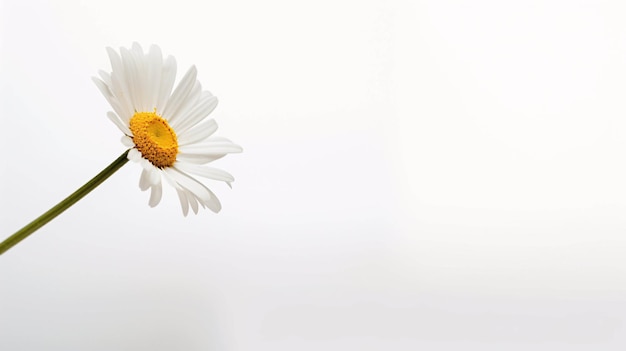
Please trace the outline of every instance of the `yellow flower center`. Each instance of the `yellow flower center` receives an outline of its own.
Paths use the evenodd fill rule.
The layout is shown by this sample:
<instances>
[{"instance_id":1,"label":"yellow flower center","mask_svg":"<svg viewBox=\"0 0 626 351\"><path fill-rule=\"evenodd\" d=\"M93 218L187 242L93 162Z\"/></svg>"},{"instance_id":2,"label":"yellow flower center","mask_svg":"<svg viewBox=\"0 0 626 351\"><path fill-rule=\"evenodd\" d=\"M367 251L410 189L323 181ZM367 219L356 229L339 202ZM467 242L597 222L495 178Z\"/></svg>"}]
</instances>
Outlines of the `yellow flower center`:
<instances>
[{"instance_id":1,"label":"yellow flower center","mask_svg":"<svg viewBox=\"0 0 626 351\"><path fill-rule=\"evenodd\" d=\"M177 137L174 131L164 119L157 115L156 112L136 112L130 120L129 127L133 135L132 139L135 144L137 149L141 152L142 156L150 161L156 167L163 168L172 166L176 160L178 149Z\"/></svg>"}]
</instances>

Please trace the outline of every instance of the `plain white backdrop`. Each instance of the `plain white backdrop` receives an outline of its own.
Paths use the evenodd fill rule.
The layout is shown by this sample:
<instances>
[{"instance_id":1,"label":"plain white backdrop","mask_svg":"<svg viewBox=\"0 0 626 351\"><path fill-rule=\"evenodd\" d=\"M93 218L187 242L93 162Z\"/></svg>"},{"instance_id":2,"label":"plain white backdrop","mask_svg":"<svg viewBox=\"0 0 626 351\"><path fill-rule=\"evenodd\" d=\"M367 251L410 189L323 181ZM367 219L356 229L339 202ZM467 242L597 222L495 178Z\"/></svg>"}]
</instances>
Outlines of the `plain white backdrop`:
<instances>
[{"instance_id":1,"label":"plain white backdrop","mask_svg":"<svg viewBox=\"0 0 626 351\"><path fill-rule=\"evenodd\" d=\"M178 60L180 73L195 63L202 85L221 100L213 114L221 128L217 132L243 146L245 153L228 156L214 163L236 176L232 191L223 184L206 182L222 200L224 210L217 215L207 211L184 218L174 192L166 188L161 205L151 210L147 204L149 195L138 190L139 168L130 162L83 200L0 258L0 343L2 350L623 350L626 344L626 69L626 4L621 1L206 1L5 1L0 2L0 155L0 239L4 239L79 187L124 151L117 128L105 117L110 108L90 79L99 69L110 70L105 47L157 44Z\"/></svg>"}]
</instances>

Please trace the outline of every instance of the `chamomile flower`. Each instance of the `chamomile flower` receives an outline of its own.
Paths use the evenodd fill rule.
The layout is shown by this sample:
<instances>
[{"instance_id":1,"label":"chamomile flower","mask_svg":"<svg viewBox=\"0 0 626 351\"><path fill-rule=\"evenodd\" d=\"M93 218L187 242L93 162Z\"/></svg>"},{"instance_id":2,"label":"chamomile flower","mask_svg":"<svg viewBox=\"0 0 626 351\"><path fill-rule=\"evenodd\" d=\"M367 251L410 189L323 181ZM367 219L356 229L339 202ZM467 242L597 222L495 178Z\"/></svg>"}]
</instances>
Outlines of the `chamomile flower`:
<instances>
[{"instance_id":1,"label":"chamomile flower","mask_svg":"<svg viewBox=\"0 0 626 351\"><path fill-rule=\"evenodd\" d=\"M155 207L161 201L163 180L176 189L185 217L191 208L197 214L199 206L206 207L217 213L222 207L214 193L195 177L201 177L226 182L229 186L234 179L228 172L205 165L230 153L242 152L242 148L227 139L213 136L218 127L214 119L208 119L208 115L215 109L218 99L209 92L204 91L196 78L198 70L192 65L174 89L177 67L175 59L171 56L164 58L159 47L154 45L145 53L139 44L134 43L130 49L121 48L119 52L107 47L112 69L111 74L100 70L98 78L94 77L94 81L113 109L107 116L123 133L122 143L130 148L127 158L143 167L138 186L142 191L151 190L149 205Z\"/></svg>"}]
</instances>

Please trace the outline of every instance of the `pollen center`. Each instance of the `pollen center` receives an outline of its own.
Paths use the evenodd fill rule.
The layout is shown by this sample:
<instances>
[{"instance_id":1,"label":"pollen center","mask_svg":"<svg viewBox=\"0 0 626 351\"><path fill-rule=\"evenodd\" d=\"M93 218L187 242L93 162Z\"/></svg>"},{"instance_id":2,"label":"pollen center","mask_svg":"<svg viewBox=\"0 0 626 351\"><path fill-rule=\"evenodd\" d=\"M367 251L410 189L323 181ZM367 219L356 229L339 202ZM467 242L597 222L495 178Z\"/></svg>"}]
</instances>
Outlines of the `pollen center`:
<instances>
[{"instance_id":1,"label":"pollen center","mask_svg":"<svg viewBox=\"0 0 626 351\"><path fill-rule=\"evenodd\" d=\"M172 166L176 160L178 149L177 137L174 131L164 119L157 115L156 112L136 112L130 120L129 128L133 135L132 138L137 148L145 159L149 160L156 167L163 168Z\"/></svg>"}]
</instances>

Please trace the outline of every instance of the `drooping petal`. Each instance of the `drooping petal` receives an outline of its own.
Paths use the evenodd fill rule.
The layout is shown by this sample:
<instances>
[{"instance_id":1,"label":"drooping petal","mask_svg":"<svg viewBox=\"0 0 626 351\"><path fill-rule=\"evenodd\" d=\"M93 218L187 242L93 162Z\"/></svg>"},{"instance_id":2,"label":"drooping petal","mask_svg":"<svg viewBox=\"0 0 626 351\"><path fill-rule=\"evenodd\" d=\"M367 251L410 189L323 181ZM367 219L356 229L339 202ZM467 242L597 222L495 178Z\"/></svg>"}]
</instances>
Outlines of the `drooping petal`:
<instances>
[{"instance_id":1,"label":"drooping petal","mask_svg":"<svg viewBox=\"0 0 626 351\"><path fill-rule=\"evenodd\" d=\"M163 169L165 174L168 174L177 184L191 192L199 198L203 202L207 201L211 198L211 194L207 187L201 183L173 167Z\"/></svg>"},{"instance_id":2,"label":"drooping petal","mask_svg":"<svg viewBox=\"0 0 626 351\"><path fill-rule=\"evenodd\" d=\"M163 173L151 164L150 165L151 170L149 180L150 184L154 186L155 185L161 183L161 173Z\"/></svg>"},{"instance_id":3,"label":"drooping petal","mask_svg":"<svg viewBox=\"0 0 626 351\"><path fill-rule=\"evenodd\" d=\"M198 181L194 178L181 171L175 167L173 167L168 169L168 170L178 184L185 188L202 204L206 205L210 209L216 213L221 210L221 204L215 194L203 184Z\"/></svg>"},{"instance_id":4,"label":"drooping petal","mask_svg":"<svg viewBox=\"0 0 626 351\"><path fill-rule=\"evenodd\" d=\"M174 166L183 172L207 178L215 180L222 181L229 183L234 181L234 177L229 173L223 170L217 168L205 166L201 166L182 162L177 162Z\"/></svg>"},{"instance_id":5,"label":"drooping petal","mask_svg":"<svg viewBox=\"0 0 626 351\"><path fill-rule=\"evenodd\" d=\"M188 196L188 200L195 215L196 214L198 213L198 201L196 197L191 194L193 196Z\"/></svg>"},{"instance_id":6,"label":"drooping petal","mask_svg":"<svg viewBox=\"0 0 626 351\"><path fill-rule=\"evenodd\" d=\"M204 203L209 209L215 213L216 213L220 212L222 207L220 202L216 195L209 189L207 189L211 195L211 197L208 202L204 202Z\"/></svg>"},{"instance_id":7,"label":"drooping petal","mask_svg":"<svg viewBox=\"0 0 626 351\"><path fill-rule=\"evenodd\" d=\"M144 168L142 171L140 178L139 185L139 186L142 191L146 191L150 186L149 177L150 171Z\"/></svg>"},{"instance_id":8,"label":"drooping petal","mask_svg":"<svg viewBox=\"0 0 626 351\"><path fill-rule=\"evenodd\" d=\"M188 194L187 190L180 186L167 172L163 172L163 175L167 182L176 190L181 206L184 216L186 217L188 213L189 209L189 203L188 198L192 194Z\"/></svg>"},{"instance_id":9,"label":"drooping petal","mask_svg":"<svg viewBox=\"0 0 626 351\"><path fill-rule=\"evenodd\" d=\"M183 215L186 217L188 215L189 209L189 203L186 191L179 187L176 187L176 189L180 202L183 211Z\"/></svg>"},{"instance_id":10,"label":"drooping petal","mask_svg":"<svg viewBox=\"0 0 626 351\"><path fill-rule=\"evenodd\" d=\"M160 201L162 197L162 183L160 182L157 184L152 186L151 189L151 193L149 201L149 206L151 207L155 207Z\"/></svg>"}]
</instances>

